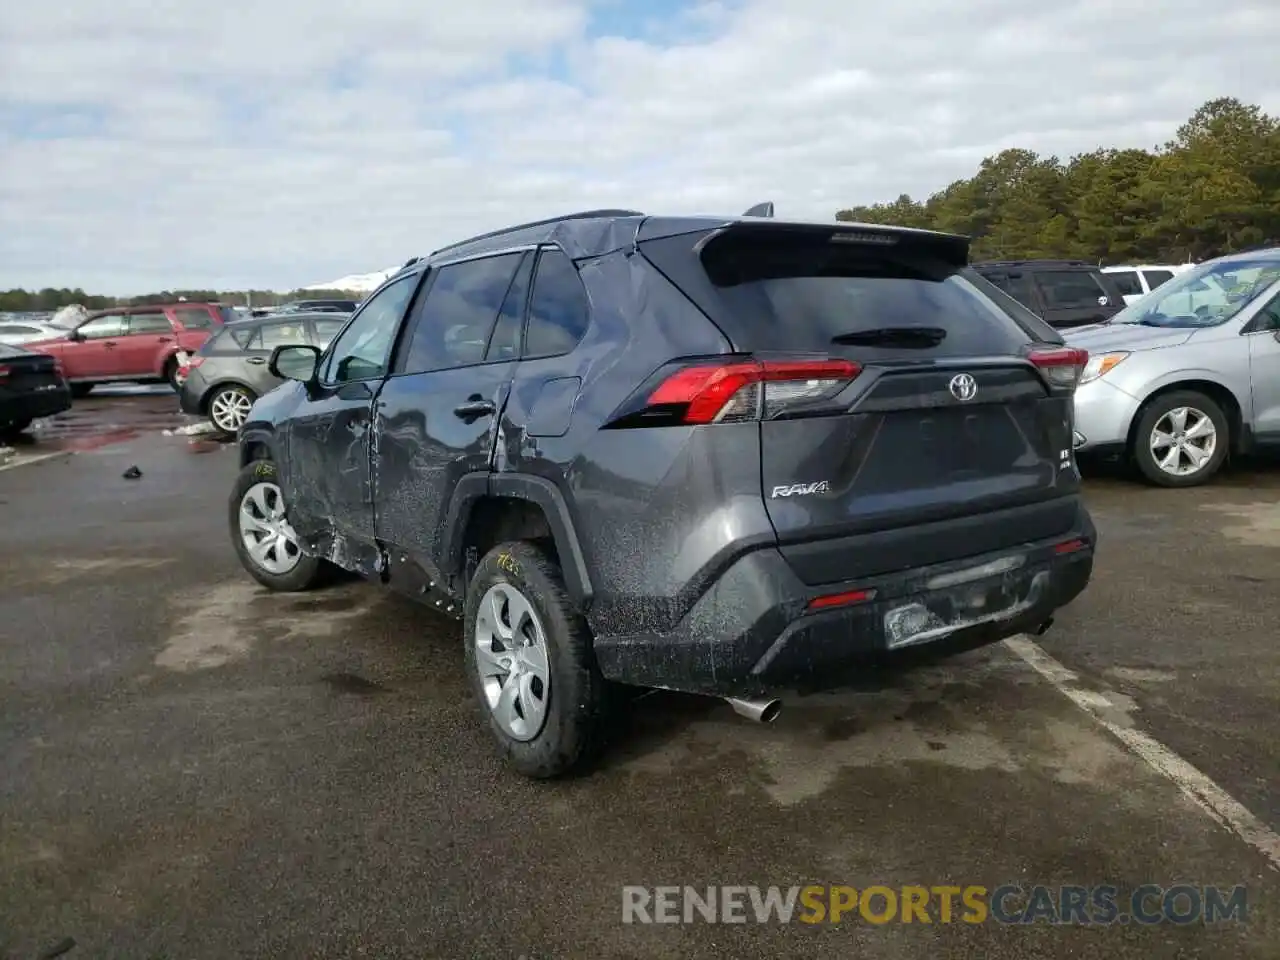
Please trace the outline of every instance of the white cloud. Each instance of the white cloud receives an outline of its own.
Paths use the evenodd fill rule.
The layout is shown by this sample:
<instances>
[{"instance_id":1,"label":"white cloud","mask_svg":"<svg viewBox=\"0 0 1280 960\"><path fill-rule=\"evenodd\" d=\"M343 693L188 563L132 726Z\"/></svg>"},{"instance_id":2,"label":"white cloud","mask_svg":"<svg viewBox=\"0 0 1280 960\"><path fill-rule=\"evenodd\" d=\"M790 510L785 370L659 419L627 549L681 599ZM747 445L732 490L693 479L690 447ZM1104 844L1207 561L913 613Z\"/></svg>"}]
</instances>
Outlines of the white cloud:
<instances>
[{"instance_id":1,"label":"white cloud","mask_svg":"<svg viewBox=\"0 0 1280 960\"><path fill-rule=\"evenodd\" d=\"M311 2L70 0L9 10L0 48L0 286L74 285L115 294L181 286L293 285L382 267L502 223L595 206L735 213L764 198L776 201L780 215L827 219L841 206L935 191L999 148L1018 144L1061 156L1102 145L1153 146L1210 97L1232 95L1280 112L1280 75L1273 68L1280 7L1270 0L1222 0L1209 10L1193 0L1024 2L909 0L893 5L814 0L700 3L671 16L667 0L642 15L630 0L477 0L464 4L368 0L358 5Z\"/></svg>"}]
</instances>

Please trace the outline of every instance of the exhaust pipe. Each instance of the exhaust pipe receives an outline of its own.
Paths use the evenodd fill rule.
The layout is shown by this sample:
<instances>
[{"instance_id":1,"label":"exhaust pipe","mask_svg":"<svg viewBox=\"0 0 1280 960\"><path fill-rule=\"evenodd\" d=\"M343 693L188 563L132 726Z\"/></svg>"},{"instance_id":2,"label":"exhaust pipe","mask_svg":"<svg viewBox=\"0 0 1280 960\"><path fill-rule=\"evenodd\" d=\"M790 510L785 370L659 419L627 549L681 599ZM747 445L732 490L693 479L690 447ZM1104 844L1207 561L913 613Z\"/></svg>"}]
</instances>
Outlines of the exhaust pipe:
<instances>
[{"instance_id":1,"label":"exhaust pipe","mask_svg":"<svg viewBox=\"0 0 1280 960\"><path fill-rule=\"evenodd\" d=\"M780 712L782 705L780 700L776 699L752 700L733 698L724 698L737 714L755 722L770 723L776 719Z\"/></svg>"}]
</instances>

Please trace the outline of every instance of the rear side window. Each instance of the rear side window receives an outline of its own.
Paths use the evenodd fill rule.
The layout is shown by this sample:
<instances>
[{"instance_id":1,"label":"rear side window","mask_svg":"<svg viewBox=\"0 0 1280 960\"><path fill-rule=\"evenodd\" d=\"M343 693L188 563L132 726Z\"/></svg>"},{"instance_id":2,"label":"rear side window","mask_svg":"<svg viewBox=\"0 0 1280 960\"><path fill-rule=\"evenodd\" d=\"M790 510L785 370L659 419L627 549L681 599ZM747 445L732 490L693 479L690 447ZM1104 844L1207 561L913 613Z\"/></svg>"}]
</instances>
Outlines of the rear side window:
<instances>
[{"instance_id":1,"label":"rear side window","mask_svg":"<svg viewBox=\"0 0 1280 960\"><path fill-rule=\"evenodd\" d=\"M1145 270L1143 275L1147 282L1148 288L1153 290L1168 281L1172 279L1173 275L1172 271L1158 270Z\"/></svg>"},{"instance_id":2,"label":"rear side window","mask_svg":"<svg viewBox=\"0 0 1280 960\"><path fill-rule=\"evenodd\" d=\"M341 330L346 322L346 317L339 319L316 318L312 321L314 332L314 344L323 350Z\"/></svg>"},{"instance_id":3,"label":"rear side window","mask_svg":"<svg viewBox=\"0 0 1280 960\"><path fill-rule=\"evenodd\" d=\"M249 345L249 349L269 351L281 346L309 344L304 321L298 320L263 325L256 331Z\"/></svg>"},{"instance_id":4,"label":"rear side window","mask_svg":"<svg viewBox=\"0 0 1280 960\"><path fill-rule=\"evenodd\" d=\"M574 265L567 255L557 249L546 249L540 253L536 269L527 325L524 355L528 357L551 356L567 353L574 349L586 333L590 314L590 306L585 290Z\"/></svg>"},{"instance_id":5,"label":"rear side window","mask_svg":"<svg viewBox=\"0 0 1280 960\"><path fill-rule=\"evenodd\" d=\"M400 369L401 373L420 373L478 363L484 361L486 347L523 253L515 253L456 263L437 268L424 297L420 297L413 310L412 333Z\"/></svg>"},{"instance_id":6,"label":"rear side window","mask_svg":"<svg viewBox=\"0 0 1280 960\"><path fill-rule=\"evenodd\" d=\"M213 320L206 308L175 308L175 314L179 323L186 329L203 329L212 326Z\"/></svg>"},{"instance_id":7,"label":"rear side window","mask_svg":"<svg viewBox=\"0 0 1280 960\"><path fill-rule=\"evenodd\" d=\"M1119 271L1115 272L1109 272L1105 275L1112 281L1123 296L1142 295L1144 291L1136 271Z\"/></svg>"},{"instance_id":8,"label":"rear side window","mask_svg":"<svg viewBox=\"0 0 1280 960\"><path fill-rule=\"evenodd\" d=\"M780 233L775 238L765 231L740 239L731 231L707 243L700 257L711 287L704 293L686 289L741 351L829 352L835 349L843 356L883 359L1015 354L1032 339L1029 334L971 281L972 271L909 248L831 242L827 235L799 238ZM685 257L698 257L691 248L695 238L681 238L678 246L662 240L654 261L670 277L676 274L677 264L661 262L683 248Z\"/></svg>"},{"instance_id":9,"label":"rear side window","mask_svg":"<svg viewBox=\"0 0 1280 960\"><path fill-rule=\"evenodd\" d=\"M497 361L515 358L518 354L521 329L532 273L534 259L533 255L526 255L519 268L508 290L499 313L485 356L486 361Z\"/></svg>"},{"instance_id":10,"label":"rear side window","mask_svg":"<svg viewBox=\"0 0 1280 960\"><path fill-rule=\"evenodd\" d=\"M219 352L235 352L246 349L257 332L254 328L246 329L242 326L228 327L216 340L221 345L215 349Z\"/></svg>"},{"instance_id":11,"label":"rear side window","mask_svg":"<svg viewBox=\"0 0 1280 960\"><path fill-rule=\"evenodd\" d=\"M172 327L166 315L162 312L133 314L128 317L128 326L127 333L131 335L141 334L172 333Z\"/></svg>"},{"instance_id":12,"label":"rear side window","mask_svg":"<svg viewBox=\"0 0 1280 960\"><path fill-rule=\"evenodd\" d=\"M1045 298L1046 307L1052 309L1073 309L1099 306L1099 298L1108 295L1107 291L1094 277L1089 270L1044 270L1036 273L1036 281Z\"/></svg>"}]
</instances>

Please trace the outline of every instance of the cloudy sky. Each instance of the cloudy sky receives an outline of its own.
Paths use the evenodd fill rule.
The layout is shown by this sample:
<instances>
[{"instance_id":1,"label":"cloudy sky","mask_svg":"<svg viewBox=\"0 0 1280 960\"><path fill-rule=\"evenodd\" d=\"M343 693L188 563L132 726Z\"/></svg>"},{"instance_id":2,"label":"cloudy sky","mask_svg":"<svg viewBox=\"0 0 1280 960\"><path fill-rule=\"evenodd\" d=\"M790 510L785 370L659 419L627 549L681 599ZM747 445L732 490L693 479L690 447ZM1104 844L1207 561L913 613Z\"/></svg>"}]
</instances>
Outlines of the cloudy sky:
<instances>
[{"instance_id":1,"label":"cloudy sky","mask_svg":"<svg viewBox=\"0 0 1280 960\"><path fill-rule=\"evenodd\" d=\"M759 200L774 199L780 216L829 220L841 206L930 193L971 171L985 155L1013 144L1064 155L1101 145L1155 145L1206 99L1230 94L1280 113L1280 3L1270 0L1056 0L1052 3L1021 0L721 0L360 0L60 0L7 6L0 20L0 286L66 286L118 295L162 288L290 287L390 266L471 233L575 209L616 206L673 212L737 213Z\"/></svg>"}]
</instances>

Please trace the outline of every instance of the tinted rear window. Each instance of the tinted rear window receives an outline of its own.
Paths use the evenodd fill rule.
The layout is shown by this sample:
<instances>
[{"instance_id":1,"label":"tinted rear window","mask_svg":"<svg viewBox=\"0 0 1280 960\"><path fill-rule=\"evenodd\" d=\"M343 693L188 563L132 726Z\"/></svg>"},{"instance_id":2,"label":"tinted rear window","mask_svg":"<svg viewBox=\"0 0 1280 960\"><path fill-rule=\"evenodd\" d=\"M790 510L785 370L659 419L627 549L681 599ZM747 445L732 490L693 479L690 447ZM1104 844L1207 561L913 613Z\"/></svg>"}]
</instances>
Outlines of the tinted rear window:
<instances>
[{"instance_id":1,"label":"tinted rear window","mask_svg":"<svg viewBox=\"0 0 1280 960\"><path fill-rule=\"evenodd\" d=\"M672 261L681 245L688 257L696 258L689 237L659 241L645 252L705 310L740 350L826 352L833 348L833 339L889 328L932 328L946 332L940 340L928 345L842 346L841 355L865 354L874 358L1003 355L1017 354L1033 337L964 276L966 269L913 249L909 242L893 246L830 242L824 234L812 239L760 234L737 236L733 230L706 243L700 258L707 286L690 283L691 272Z\"/></svg>"}]
</instances>

